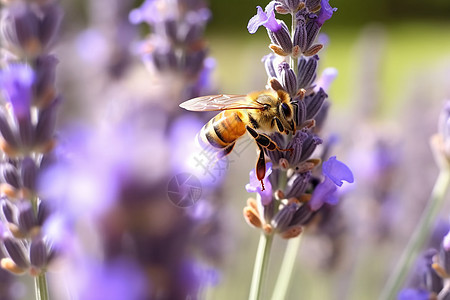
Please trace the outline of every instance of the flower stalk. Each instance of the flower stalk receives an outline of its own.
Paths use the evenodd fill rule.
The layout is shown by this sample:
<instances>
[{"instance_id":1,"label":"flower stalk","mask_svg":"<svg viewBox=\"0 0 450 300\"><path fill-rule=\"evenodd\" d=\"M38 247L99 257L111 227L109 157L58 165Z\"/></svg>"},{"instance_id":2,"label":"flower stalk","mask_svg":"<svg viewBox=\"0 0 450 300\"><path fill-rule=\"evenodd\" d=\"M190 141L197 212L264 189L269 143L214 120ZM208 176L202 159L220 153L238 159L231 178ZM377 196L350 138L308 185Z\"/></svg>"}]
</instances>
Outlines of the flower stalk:
<instances>
[{"instance_id":1,"label":"flower stalk","mask_svg":"<svg viewBox=\"0 0 450 300\"><path fill-rule=\"evenodd\" d=\"M289 287L297 256L301 242L302 234L297 237L289 240L284 254L279 274L276 281L274 291L272 296L272 300L282 299L286 299L286 295Z\"/></svg>"},{"instance_id":2,"label":"flower stalk","mask_svg":"<svg viewBox=\"0 0 450 300\"><path fill-rule=\"evenodd\" d=\"M402 255L399 260L396 267L387 282L382 292L380 299L394 299L405 279L412 264L422 249L431 230L434 222L439 212L443 205L450 183L450 169L446 168L441 170L436 181L429 199L428 203L416 228Z\"/></svg>"},{"instance_id":3,"label":"flower stalk","mask_svg":"<svg viewBox=\"0 0 450 300\"><path fill-rule=\"evenodd\" d=\"M48 289L47 284L46 273L43 273L35 277L35 283L36 299L39 300L48 300L49 298Z\"/></svg>"},{"instance_id":4,"label":"flower stalk","mask_svg":"<svg viewBox=\"0 0 450 300\"><path fill-rule=\"evenodd\" d=\"M261 231L254 267L252 280L250 290L249 300L256 300L261 299L262 292L264 281L266 277L269 261L273 236L272 234L266 234Z\"/></svg>"}]
</instances>

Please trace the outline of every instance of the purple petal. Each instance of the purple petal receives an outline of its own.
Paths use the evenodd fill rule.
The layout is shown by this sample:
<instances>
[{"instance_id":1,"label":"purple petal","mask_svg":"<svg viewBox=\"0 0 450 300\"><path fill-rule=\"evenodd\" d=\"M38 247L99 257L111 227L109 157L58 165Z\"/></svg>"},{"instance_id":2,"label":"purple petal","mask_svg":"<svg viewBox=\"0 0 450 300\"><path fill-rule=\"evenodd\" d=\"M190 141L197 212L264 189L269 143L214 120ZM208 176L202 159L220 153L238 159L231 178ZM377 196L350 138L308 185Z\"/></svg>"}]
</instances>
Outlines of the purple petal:
<instances>
[{"instance_id":1,"label":"purple petal","mask_svg":"<svg viewBox=\"0 0 450 300\"><path fill-rule=\"evenodd\" d=\"M339 198L335 194L337 188L335 184L327 177L324 178L326 179L316 187L308 204L310 206L311 210L315 211L319 209L326 203L333 205L337 204Z\"/></svg>"},{"instance_id":2,"label":"purple petal","mask_svg":"<svg viewBox=\"0 0 450 300\"><path fill-rule=\"evenodd\" d=\"M11 103L14 113L18 118L24 117L29 115L30 111L31 93L31 87L34 81L34 74L31 68L25 65L12 65L0 73L0 89L3 89L6 95L7 100Z\"/></svg>"},{"instance_id":3,"label":"purple petal","mask_svg":"<svg viewBox=\"0 0 450 300\"><path fill-rule=\"evenodd\" d=\"M253 34L257 31L260 26L264 26L271 31L275 32L281 29L282 27L275 17L275 11L274 13L275 6L275 2L270 2L266 7L264 12L260 6L257 6L257 14L250 19L247 28L249 33Z\"/></svg>"},{"instance_id":4,"label":"purple petal","mask_svg":"<svg viewBox=\"0 0 450 300\"><path fill-rule=\"evenodd\" d=\"M260 6L257 6L257 14L250 19L247 28L249 32L249 33L254 34L260 26L264 24L268 19L268 17L265 12L264 12Z\"/></svg>"},{"instance_id":5,"label":"purple petal","mask_svg":"<svg viewBox=\"0 0 450 300\"><path fill-rule=\"evenodd\" d=\"M329 0L322 0L321 3L321 8L319 13L318 14L318 18L314 21L320 25L318 26L322 26L324 22L332 17L333 12L337 10L337 8L332 8L329 4Z\"/></svg>"},{"instance_id":6,"label":"purple petal","mask_svg":"<svg viewBox=\"0 0 450 300\"><path fill-rule=\"evenodd\" d=\"M275 11L274 13L276 3L273 1L272 1L266 6L265 10L267 17L267 22L264 24L263 25L268 29L274 32L275 32L281 29L282 27L280 23L279 24L277 20L275 17Z\"/></svg>"},{"instance_id":7,"label":"purple petal","mask_svg":"<svg viewBox=\"0 0 450 300\"><path fill-rule=\"evenodd\" d=\"M249 175L250 181L245 187L248 193L257 193L260 195L262 204L265 205L269 204L272 200L272 186L268 177L272 172L272 164L267 162L266 167L266 172L265 176L263 180L265 188L263 192L261 186L261 182L257 179L255 169L251 170Z\"/></svg>"},{"instance_id":8,"label":"purple petal","mask_svg":"<svg viewBox=\"0 0 450 300\"><path fill-rule=\"evenodd\" d=\"M333 156L323 163L323 167L322 168L324 175L330 178L336 185L341 186L342 186L344 180L350 183L351 183L355 180L352 173L349 167L344 164L336 159L336 156Z\"/></svg>"}]
</instances>

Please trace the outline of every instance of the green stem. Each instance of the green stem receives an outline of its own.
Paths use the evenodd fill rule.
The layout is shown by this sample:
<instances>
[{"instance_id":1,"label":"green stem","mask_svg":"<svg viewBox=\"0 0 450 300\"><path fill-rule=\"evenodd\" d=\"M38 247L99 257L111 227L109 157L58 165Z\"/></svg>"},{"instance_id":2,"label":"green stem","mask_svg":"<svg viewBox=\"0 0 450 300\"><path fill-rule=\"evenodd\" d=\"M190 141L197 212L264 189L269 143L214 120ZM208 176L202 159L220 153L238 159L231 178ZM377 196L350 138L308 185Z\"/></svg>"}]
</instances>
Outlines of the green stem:
<instances>
[{"instance_id":1,"label":"green stem","mask_svg":"<svg viewBox=\"0 0 450 300\"><path fill-rule=\"evenodd\" d=\"M47 285L46 273L43 273L36 277L35 278L35 284L36 296L36 300L49 300L49 297Z\"/></svg>"},{"instance_id":2,"label":"green stem","mask_svg":"<svg viewBox=\"0 0 450 300\"><path fill-rule=\"evenodd\" d=\"M442 206L450 183L450 170L441 170L433 188L429 201L415 230L402 255L388 281L381 295L381 299L395 299L396 295L401 287L412 264L423 247L428 235L430 234L434 221Z\"/></svg>"},{"instance_id":3,"label":"green stem","mask_svg":"<svg viewBox=\"0 0 450 300\"><path fill-rule=\"evenodd\" d=\"M257 300L261 299L262 289L268 266L268 265L273 237L273 235L268 235L261 233L257 252L255 262L250 290L249 300Z\"/></svg>"},{"instance_id":4,"label":"green stem","mask_svg":"<svg viewBox=\"0 0 450 300\"><path fill-rule=\"evenodd\" d=\"M287 299L286 296L295 264L301 240L302 235L295 238L289 239L285 252L280 270L279 275L277 279L272 297L272 300Z\"/></svg>"}]
</instances>

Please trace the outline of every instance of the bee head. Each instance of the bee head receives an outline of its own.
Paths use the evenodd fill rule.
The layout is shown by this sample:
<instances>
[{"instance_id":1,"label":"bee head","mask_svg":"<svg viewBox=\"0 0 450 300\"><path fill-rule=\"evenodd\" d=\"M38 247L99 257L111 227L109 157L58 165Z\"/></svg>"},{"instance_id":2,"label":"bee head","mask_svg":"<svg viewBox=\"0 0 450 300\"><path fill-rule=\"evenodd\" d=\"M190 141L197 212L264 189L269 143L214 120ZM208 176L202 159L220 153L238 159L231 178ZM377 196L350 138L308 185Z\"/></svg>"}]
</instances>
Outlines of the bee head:
<instances>
[{"instance_id":1,"label":"bee head","mask_svg":"<svg viewBox=\"0 0 450 300\"><path fill-rule=\"evenodd\" d=\"M259 115L259 119L262 124L273 124L274 120L277 119L278 128L279 132L288 131L294 132L295 130L294 113L295 111L290 98L289 94L282 90L275 91L269 90L263 93L259 94L256 101L264 106Z\"/></svg>"}]
</instances>

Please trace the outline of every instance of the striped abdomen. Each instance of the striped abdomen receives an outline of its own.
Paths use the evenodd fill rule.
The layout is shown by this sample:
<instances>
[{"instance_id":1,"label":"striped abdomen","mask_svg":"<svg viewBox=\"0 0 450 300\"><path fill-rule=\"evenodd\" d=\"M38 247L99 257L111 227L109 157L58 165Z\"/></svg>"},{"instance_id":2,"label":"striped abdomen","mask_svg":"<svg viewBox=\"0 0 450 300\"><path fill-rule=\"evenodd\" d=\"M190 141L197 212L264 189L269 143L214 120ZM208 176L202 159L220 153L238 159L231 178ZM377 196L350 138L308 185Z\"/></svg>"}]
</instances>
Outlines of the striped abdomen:
<instances>
[{"instance_id":1,"label":"striped abdomen","mask_svg":"<svg viewBox=\"0 0 450 300\"><path fill-rule=\"evenodd\" d=\"M231 152L238 138L245 134L246 130L245 124L242 120L244 116L239 110L225 110L218 114L202 127L200 134L200 138L203 143L211 146L218 151L218 156L223 157Z\"/></svg>"}]
</instances>

